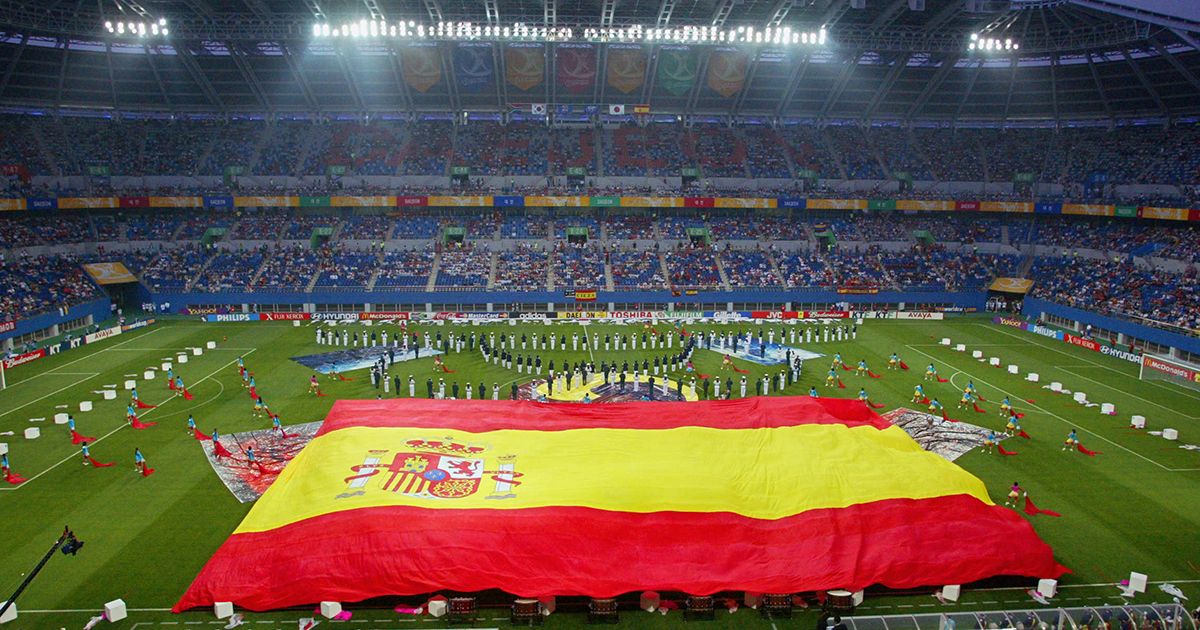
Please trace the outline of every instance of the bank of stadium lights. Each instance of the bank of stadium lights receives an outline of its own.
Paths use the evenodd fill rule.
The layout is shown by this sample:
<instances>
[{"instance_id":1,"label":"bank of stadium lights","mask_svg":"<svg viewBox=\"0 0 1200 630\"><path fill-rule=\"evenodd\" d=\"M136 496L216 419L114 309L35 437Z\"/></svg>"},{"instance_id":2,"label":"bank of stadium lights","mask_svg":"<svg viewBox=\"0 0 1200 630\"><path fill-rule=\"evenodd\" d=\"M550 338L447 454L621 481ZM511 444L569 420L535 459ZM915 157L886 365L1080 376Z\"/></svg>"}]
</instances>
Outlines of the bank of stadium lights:
<instances>
[{"instance_id":1,"label":"bank of stadium lights","mask_svg":"<svg viewBox=\"0 0 1200 630\"><path fill-rule=\"evenodd\" d=\"M103 24L107 32L118 36L139 37L137 38L168 36L169 30L166 18L161 18L156 21L147 23L143 21L107 21Z\"/></svg>"},{"instance_id":2,"label":"bank of stadium lights","mask_svg":"<svg viewBox=\"0 0 1200 630\"><path fill-rule=\"evenodd\" d=\"M991 52L1009 52L1019 50L1019 44L1010 38L1004 38L981 36L977 33L971 33L968 48L971 51L977 51L986 53Z\"/></svg>"},{"instance_id":3,"label":"bank of stadium lights","mask_svg":"<svg viewBox=\"0 0 1200 630\"><path fill-rule=\"evenodd\" d=\"M485 25L468 22L439 22L435 26L411 21L363 20L338 25L322 22L312 24L312 36L318 39L378 39L383 38L449 40L461 41L484 40L551 42L582 41L598 43L636 43L641 42L681 44L731 43L793 45L824 45L828 39L825 27L810 31L795 30L790 27L771 27L760 29L745 26L728 29L706 26L693 26L666 28L636 26L604 28L587 28L577 31L569 27L548 27L516 23L512 25Z\"/></svg>"}]
</instances>

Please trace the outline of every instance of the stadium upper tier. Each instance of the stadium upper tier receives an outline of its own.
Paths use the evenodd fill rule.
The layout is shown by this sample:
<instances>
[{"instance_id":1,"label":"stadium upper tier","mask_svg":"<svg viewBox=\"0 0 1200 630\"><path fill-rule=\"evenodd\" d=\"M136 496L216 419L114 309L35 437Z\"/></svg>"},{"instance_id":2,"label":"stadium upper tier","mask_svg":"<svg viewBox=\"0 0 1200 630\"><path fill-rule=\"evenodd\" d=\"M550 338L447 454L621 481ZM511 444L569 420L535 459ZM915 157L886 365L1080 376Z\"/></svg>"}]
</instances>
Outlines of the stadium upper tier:
<instances>
[{"instance_id":1,"label":"stadium upper tier","mask_svg":"<svg viewBox=\"0 0 1200 630\"><path fill-rule=\"evenodd\" d=\"M258 293L266 304L278 293L501 291L549 292L566 289L692 291L778 291L796 295L830 290L933 292L984 291L997 276L1033 278L1033 295L1086 309L1146 318L1158 323L1190 329L1200 326L1200 288L1194 264L1200 248L1200 235L1191 227L1152 221L1053 216L995 217L970 213L924 214L798 211L789 216L754 217L744 213L617 214L506 214L475 211L390 215L299 214L283 211L244 213L160 211L128 214L60 214L53 219L23 214L0 218L0 249L9 250L0 266L0 322L93 299L102 293L79 269L82 262L122 262L152 294ZM461 226L466 240L462 245L443 239Z\"/></svg>"},{"instance_id":2,"label":"stadium upper tier","mask_svg":"<svg viewBox=\"0 0 1200 630\"><path fill-rule=\"evenodd\" d=\"M345 122L132 120L0 115L0 163L35 178L88 176L88 181L54 181L54 186L95 190L110 185L120 188L179 189L190 184L124 181L124 177L169 176L194 178L189 186L209 190L226 185L222 176L256 177L250 185L277 189L338 186L312 177L352 178L347 185L364 186L358 177L430 176L444 179L406 182L406 186L447 187L454 167L467 167L472 178L495 176L513 178L514 188L547 186L527 179L563 176L572 168L583 168L588 177L675 178L694 168L702 186L736 188L737 180L760 180L758 187L779 188L797 180L841 181L989 182L1007 185L1027 180L1073 197L1097 196L1116 185L1194 186L1200 182L1200 131L1193 125L1066 129L922 128L835 126L685 125L681 123L581 128L547 127L543 124L476 122L458 126L449 122ZM916 193L933 190L918 184Z\"/></svg>"}]
</instances>

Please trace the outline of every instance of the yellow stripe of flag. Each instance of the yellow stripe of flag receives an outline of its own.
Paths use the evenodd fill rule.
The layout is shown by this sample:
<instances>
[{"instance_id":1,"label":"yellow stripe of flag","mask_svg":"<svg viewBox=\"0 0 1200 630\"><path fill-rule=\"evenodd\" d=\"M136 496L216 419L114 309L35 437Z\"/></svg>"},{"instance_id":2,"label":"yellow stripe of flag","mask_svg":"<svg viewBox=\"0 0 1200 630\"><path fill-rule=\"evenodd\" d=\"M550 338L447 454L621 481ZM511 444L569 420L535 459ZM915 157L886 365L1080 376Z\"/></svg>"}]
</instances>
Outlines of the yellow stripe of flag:
<instances>
[{"instance_id":1,"label":"yellow stripe of flag","mask_svg":"<svg viewBox=\"0 0 1200 630\"><path fill-rule=\"evenodd\" d=\"M569 505L621 512L733 512L750 518L775 519L815 509L834 508L895 498L921 499L965 493L991 504L981 481L941 457L924 451L901 429L811 424L785 427L730 430L691 426L665 430L623 429L580 429L560 431L504 430L472 434L457 429L345 428L316 438L291 462L238 528L237 533L264 531L339 510L399 505L443 509L515 509ZM450 442L481 450L476 453L447 450Z\"/></svg>"}]
</instances>

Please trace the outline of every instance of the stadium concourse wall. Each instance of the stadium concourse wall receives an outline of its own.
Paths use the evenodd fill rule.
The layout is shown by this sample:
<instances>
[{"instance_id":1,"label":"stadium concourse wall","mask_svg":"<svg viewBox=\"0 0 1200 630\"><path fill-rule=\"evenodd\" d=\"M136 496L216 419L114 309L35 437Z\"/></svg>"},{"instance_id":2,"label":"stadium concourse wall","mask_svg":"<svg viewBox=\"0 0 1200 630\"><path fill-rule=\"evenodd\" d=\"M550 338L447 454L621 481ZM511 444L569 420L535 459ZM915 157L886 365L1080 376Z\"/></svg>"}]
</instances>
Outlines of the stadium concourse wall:
<instances>
[{"instance_id":1,"label":"stadium concourse wall","mask_svg":"<svg viewBox=\"0 0 1200 630\"><path fill-rule=\"evenodd\" d=\"M1089 323L1096 330L1116 336L1118 344L1144 346L1148 343L1170 350L1158 352L1176 358L1187 358L1183 353L1200 356L1200 338L1140 324L1129 320L1099 314L1035 298L1026 298L1023 305L1023 314L1040 321L1065 321L1074 332L1082 332ZM1007 318L997 318L997 323L1025 329L1038 334L1132 362L1140 361L1135 353L1116 351L1108 344L1084 339L1047 326L1038 326Z\"/></svg>"},{"instance_id":2,"label":"stadium concourse wall","mask_svg":"<svg viewBox=\"0 0 1200 630\"><path fill-rule=\"evenodd\" d=\"M363 310L372 310L368 305L389 304L428 305L441 304L474 305L481 311L506 310L512 303L553 310L594 309L589 304L606 305L610 311L618 304L660 305L669 308L677 304L725 304L731 312L735 303L769 304L784 307L794 304L817 305L847 304L892 305L896 308L928 310L932 305L960 312L982 311L986 304L987 292L901 292L889 291L849 293L832 290L797 290L683 291L676 293L666 290L644 291L595 291L595 299L578 300L566 292L534 291L370 291L258 292L220 292L151 293L142 286L142 301L151 304L156 312L183 314L194 311L196 306L224 306L235 312L248 312L265 305L301 305L305 312L315 312L318 305L338 305L359 307Z\"/></svg>"},{"instance_id":3,"label":"stadium concourse wall","mask_svg":"<svg viewBox=\"0 0 1200 630\"><path fill-rule=\"evenodd\" d=\"M199 195L195 196L45 197L0 198L0 211L49 211L62 210L180 208L230 209L259 207L282 208L426 207L459 208L593 207L598 208L691 208L849 210L954 211L1100 216L1200 222L1200 209L1129 205L1064 203L1055 201L1016 201L936 200L880 198L732 197L676 196L539 196L507 195L435 195L313 196L275 195L261 196Z\"/></svg>"}]
</instances>

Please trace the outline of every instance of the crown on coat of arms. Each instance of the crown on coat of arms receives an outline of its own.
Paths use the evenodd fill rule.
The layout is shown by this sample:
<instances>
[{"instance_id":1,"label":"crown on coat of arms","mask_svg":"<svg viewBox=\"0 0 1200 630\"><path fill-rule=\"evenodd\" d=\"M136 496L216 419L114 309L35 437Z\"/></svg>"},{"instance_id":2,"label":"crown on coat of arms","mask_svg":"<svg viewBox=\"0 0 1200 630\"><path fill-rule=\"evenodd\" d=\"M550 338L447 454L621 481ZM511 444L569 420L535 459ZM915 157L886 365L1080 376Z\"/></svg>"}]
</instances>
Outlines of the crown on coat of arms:
<instances>
[{"instance_id":1,"label":"crown on coat of arms","mask_svg":"<svg viewBox=\"0 0 1200 630\"><path fill-rule=\"evenodd\" d=\"M479 445L464 444L457 442L450 438L446 438L443 440L428 440L416 439L407 441L406 445L418 451L456 455L474 455L485 451L486 447Z\"/></svg>"}]
</instances>

